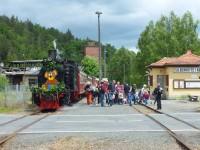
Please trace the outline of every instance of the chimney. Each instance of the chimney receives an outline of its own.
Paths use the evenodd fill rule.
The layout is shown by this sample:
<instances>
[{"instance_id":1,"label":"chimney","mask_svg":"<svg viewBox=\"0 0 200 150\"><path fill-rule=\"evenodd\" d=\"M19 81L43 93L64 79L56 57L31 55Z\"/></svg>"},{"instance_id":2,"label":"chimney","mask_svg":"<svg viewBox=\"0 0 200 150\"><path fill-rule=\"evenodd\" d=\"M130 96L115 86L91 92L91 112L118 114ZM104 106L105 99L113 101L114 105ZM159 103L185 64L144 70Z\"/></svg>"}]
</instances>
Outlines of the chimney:
<instances>
[{"instance_id":1,"label":"chimney","mask_svg":"<svg viewBox=\"0 0 200 150\"><path fill-rule=\"evenodd\" d=\"M56 60L57 53L56 50L49 50L48 53L48 57L53 60Z\"/></svg>"}]
</instances>

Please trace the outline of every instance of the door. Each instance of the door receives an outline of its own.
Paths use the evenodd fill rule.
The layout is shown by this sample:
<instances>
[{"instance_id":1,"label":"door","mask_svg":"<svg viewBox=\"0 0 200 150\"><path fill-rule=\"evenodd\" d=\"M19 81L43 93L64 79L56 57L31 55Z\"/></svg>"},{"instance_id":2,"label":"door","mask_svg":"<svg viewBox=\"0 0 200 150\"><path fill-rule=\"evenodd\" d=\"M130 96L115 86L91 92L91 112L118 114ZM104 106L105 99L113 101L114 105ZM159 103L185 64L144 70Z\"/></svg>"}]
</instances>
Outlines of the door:
<instances>
[{"instance_id":1,"label":"door","mask_svg":"<svg viewBox=\"0 0 200 150\"><path fill-rule=\"evenodd\" d=\"M163 92L162 99L166 99L166 98L167 94L166 96L167 92L166 85L167 87L166 83L168 82L168 76L166 75L157 75L157 84L160 83L160 85L163 89Z\"/></svg>"}]
</instances>

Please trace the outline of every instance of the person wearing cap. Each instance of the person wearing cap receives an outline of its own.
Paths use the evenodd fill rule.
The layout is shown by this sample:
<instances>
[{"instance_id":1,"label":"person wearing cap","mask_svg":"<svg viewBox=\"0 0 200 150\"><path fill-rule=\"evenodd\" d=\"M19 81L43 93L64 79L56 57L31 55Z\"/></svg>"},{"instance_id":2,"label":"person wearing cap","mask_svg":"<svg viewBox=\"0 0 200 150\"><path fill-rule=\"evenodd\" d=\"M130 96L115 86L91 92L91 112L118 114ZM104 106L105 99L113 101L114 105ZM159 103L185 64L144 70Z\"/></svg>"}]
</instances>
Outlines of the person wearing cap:
<instances>
[{"instance_id":1,"label":"person wearing cap","mask_svg":"<svg viewBox=\"0 0 200 150\"><path fill-rule=\"evenodd\" d=\"M161 98L163 91L163 90L160 85L160 83L158 83L157 87L154 89L153 94L155 97L155 99L157 103L157 110L161 110L162 106L161 105Z\"/></svg>"},{"instance_id":2,"label":"person wearing cap","mask_svg":"<svg viewBox=\"0 0 200 150\"><path fill-rule=\"evenodd\" d=\"M124 86L120 84L120 83L118 80L116 87L117 96L117 100L118 104L123 104L124 92Z\"/></svg>"},{"instance_id":3,"label":"person wearing cap","mask_svg":"<svg viewBox=\"0 0 200 150\"><path fill-rule=\"evenodd\" d=\"M104 80L101 80L101 81L98 87L99 91L99 94L100 98L99 96L100 99L101 107L104 107L104 102L105 94L107 90L106 84Z\"/></svg>"}]
</instances>

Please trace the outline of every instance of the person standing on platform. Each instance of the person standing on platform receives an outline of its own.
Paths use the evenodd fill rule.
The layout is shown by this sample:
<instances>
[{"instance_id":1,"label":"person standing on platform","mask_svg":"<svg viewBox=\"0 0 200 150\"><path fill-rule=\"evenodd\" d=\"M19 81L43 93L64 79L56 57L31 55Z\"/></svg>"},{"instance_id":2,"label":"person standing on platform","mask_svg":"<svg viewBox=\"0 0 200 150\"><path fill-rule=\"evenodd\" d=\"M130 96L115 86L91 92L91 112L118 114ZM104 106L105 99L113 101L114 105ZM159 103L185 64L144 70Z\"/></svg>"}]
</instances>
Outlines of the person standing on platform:
<instances>
[{"instance_id":1,"label":"person standing on platform","mask_svg":"<svg viewBox=\"0 0 200 150\"><path fill-rule=\"evenodd\" d=\"M131 92L132 90L133 97L133 101L135 105L136 103L136 98L137 100L136 93L136 87L137 89L136 84L133 84L132 87Z\"/></svg>"},{"instance_id":2,"label":"person standing on platform","mask_svg":"<svg viewBox=\"0 0 200 150\"><path fill-rule=\"evenodd\" d=\"M92 104L92 100L93 94L92 93L91 82L88 81L86 84L85 89L87 99L87 103L88 105Z\"/></svg>"},{"instance_id":3,"label":"person standing on platform","mask_svg":"<svg viewBox=\"0 0 200 150\"><path fill-rule=\"evenodd\" d=\"M147 102L145 98L145 94L147 93L147 88L146 84L144 84L141 90L140 97L141 103L147 104Z\"/></svg>"},{"instance_id":4,"label":"person standing on platform","mask_svg":"<svg viewBox=\"0 0 200 150\"><path fill-rule=\"evenodd\" d=\"M157 103L157 110L161 110L162 106L161 105L161 98L163 91L163 90L160 85L159 82L157 86L157 87L154 89L153 94L155 97L155 99Z\"/></svg>"},{"instance_id":5,"label":"person standing on platform","mask_svg":"<svg viewBox=\"0 0 200 150\"><path fill-rule=\"evenodd\" d=\"M128 94L130 90L130 86L127 84L125 84L124 87L124 91L125 99L128 100Z\"/></svg>"},{"instance_id":6,"label":"person standing on platform","mask_svg":"<svg viewBox=\"0 0 200 150\"><path fill-rule=\"evenodd\" d=\"M105 94L104 92L104 97L106 100L106 102L109 106L109 101L108 92L109 94L108 88L109 82L108 84L108 79L107 78L103 78L104 86Z\"/></svg>"},{"instance_id":7,"label":"person standing on platform","mask_svg":"<svg viewBox=\"0 0 200 150\"><path fill-rule=\"evenodd\" d=\"M100 99L101 107L104 107L104 102L105 94L107 91L107 85L105 81L103 80L102 80L99 85L98 87L99 89L99 93Z\"/></svg>"},{"instance_id":8,"label":"person standing on platform","mask_svg":"<svg viewBox=\"0 0 200 150\"><path fill-rule=\"evenodd\" d=\"M120 83L118 80L116 87L117 96L118 100L117 98L118 104L123 104L124 92L124 86L120 84Z\"/></svg>"},{"instance_id":9,"label":"person standing on platform","mask_svg":"<svg viewBox=\"0 0 200 150\"><path fill-rule=\"evenodd\" d=\"M132 89L133 87L131 85L128 93L127 100L129 104L129 106L132 106L133 94Z\"/></svg>"},{"instance_id":10,"label":"person standing on platform","mask_svg":"<svg viewBox=\"0 0 200 150\"><path fill-rule=\"evenodd\" d=\"M110 82L109 86L108 84L108 88L109 94L108 92L109 97L108 95L109 99L109 103L108 103L111 107L113 104L113 102L115 98L115 80L112 81L114 82Z\"/></svg>"},{"instance_id":11,"label":"person standing on platform","mask_svg":"<svg viewBox=\"0 0 200 150\"><path fill-rule=\"evenodd\" d=\"M92 101L93 99L93 104L96 105L97 105L98 101L98 90L97 85L94 81L91 86L93 97Z\"/></svg>"}]
</instances>

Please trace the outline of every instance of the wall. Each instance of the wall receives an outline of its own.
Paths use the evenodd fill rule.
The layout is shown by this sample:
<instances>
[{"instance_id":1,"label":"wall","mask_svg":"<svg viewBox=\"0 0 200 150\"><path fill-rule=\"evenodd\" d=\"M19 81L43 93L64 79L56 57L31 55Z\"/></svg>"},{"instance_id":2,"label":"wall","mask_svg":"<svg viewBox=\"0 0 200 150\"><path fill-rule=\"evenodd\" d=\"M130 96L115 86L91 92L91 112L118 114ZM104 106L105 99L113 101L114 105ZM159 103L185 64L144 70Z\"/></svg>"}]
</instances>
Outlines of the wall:
<instances>
[{"instance_id":1,"label":"wall","mask_svg":"<svg viewBox=\"0 0 200 150\"><path fill-rule=\"evenodd\" d=\"M169 74L169 96L172 97L182 96L195 95L199 95L200 97L200 89L174 89L173 84L173 80L179 79L179 80L183 79L184 80L195 80L200 81L199 79L200 73L186 73L180 72L182 73L175 72L175 68L177 67L167 67L166 69L166 73Z\"/></svg>"},{"instance_id":2,"label":"wall","mask_svg":"<svg viewBox=\"0 0 200 150\"><path fill-rule=\"evenodd\" d=\"M86 47L85 50L85 56L88 56L93 57L97 59L99 58L99 48L96 46L92 46L90 47Z\"/></svg>"},{"instance_id":3,"label":"wall","mask_svg":"<svg viewBox=\"0 0 200 150\"><path fill-rule=\"evenodd\" d=\"M27 75L25 76L23 76L23 80L21 84L25 85L29 85L29 79L33 79L36 80L36 83L32 85L37 85L38 76L37 78L37 76Z\"/></svg>"},{"instance_id":4,"label":"wall","mask_svg":"<svg viewBox=\"0 0 200 150\"><path fill-rule=\"evenodd\" d=\"M199 76L200 78L200 73L182 73L184 72L179 73L175 71L176 67L164 67L162 68L152 68L150 72L150 75L153 75L153 86L150 87L151 92L153 92L154 89L157 85L157 75L168 75L169 79L168 86L166 84L165 89L165 91L167 98L172 99L172 98L183 97L187 97L189 95L195 95L200 96L200 89L174 89L173 81L177 79L179 80L183 79L184 80L195 80L200 81Z\"/></svg>"}]
</instances>

